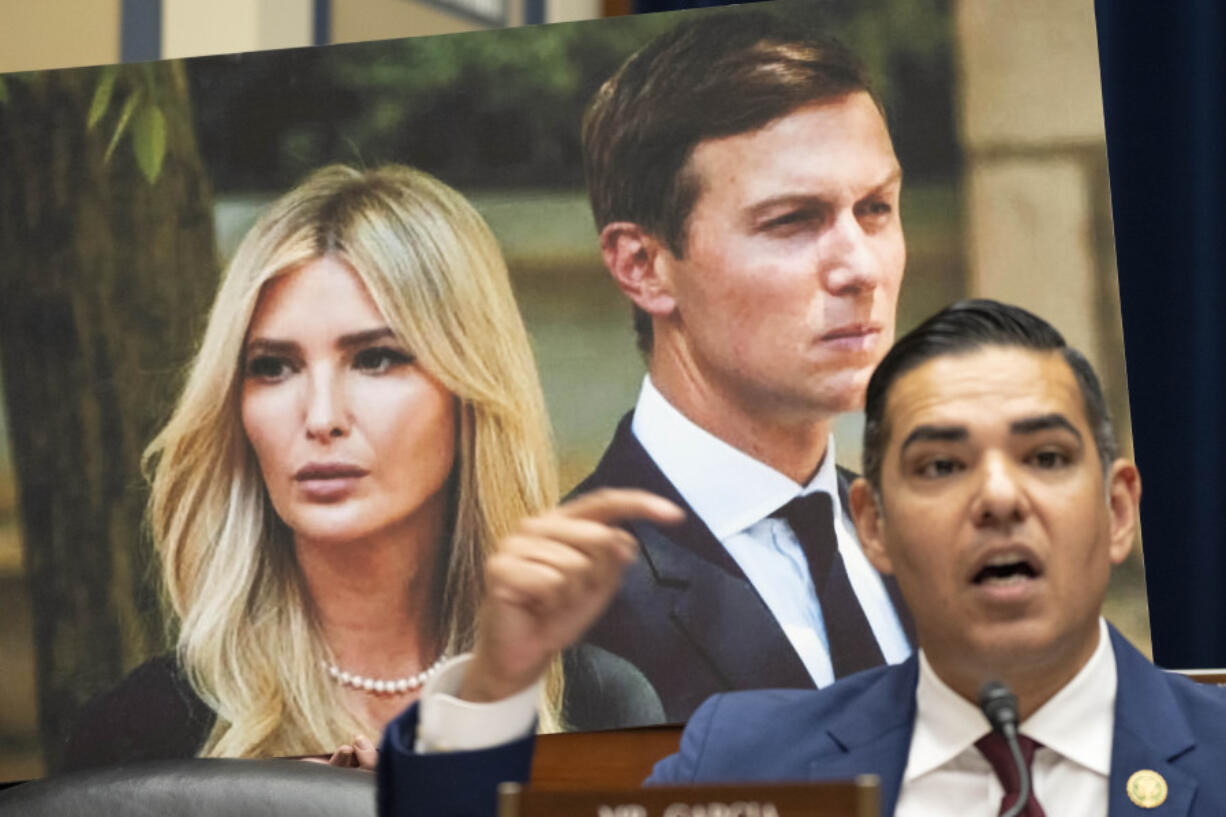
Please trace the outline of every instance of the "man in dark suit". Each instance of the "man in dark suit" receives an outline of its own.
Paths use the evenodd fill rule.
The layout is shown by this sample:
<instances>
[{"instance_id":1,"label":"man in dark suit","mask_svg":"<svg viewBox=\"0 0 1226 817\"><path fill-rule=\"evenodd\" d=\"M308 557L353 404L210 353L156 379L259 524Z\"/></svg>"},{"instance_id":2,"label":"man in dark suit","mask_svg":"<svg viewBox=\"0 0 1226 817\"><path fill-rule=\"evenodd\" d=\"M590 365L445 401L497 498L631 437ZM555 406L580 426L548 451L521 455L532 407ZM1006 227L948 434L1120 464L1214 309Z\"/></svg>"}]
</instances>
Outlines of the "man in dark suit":
<instances>
[{"instance_id":1,"label":"man in dark suit","mask_svg":"<svg viewBox=\"0 0 1226 817\"><path fill-rule=\"evenodd\" d=\"M822 686L859 669L907 658L913 638L896 588L864 559L846 508L849 474L836 468L831 424L840 413L859 410L869 373L891 343L905 254L899 211L901 172L882 113L857 62L841 46L813 39L769 14L721 12L692 20L656 39L628 60L594 97L584 121L585 170L605 265L635 309L635 326L649 366L635 410L624 418L600 464L573 495L604 487L640 487L670 499L688 513L682 527L634 526L644 553L589 640L635 663L658 690L670 721L685 720L710 693L744 688Z\"/></svg>"},{"instance_id":2,"label":"man in dark suit","mask_svg":"<svg viewBox=\"0 0 1226 817\"><path fill-rule=\"evenodd\" d=\"M997 815L1018 795L999 740L974 702L986 681L1001 680L1016 692L1021 748L1037 800L1023 814L1114 815L1149 813L1205 817L1226 813L1226 692L1165 673L1149 663L1100 617L1111 568L1126 559L1134 540L1141 482L1134 464L1118 456L1101 388L1091 366L1051 326L1026 311L986 300L950 306L901 339L877 368L867 389L864 476L851 487L850 502L864 548L875 567L896 576L915 616L920 652L903 664L871 669L820 690L760 690L717 695L702 706L687 725L680 752L657 764L652 783L845 779L869 772L881 776L885 815ZM492 725L510 712L507 695L527 687L557 647L595 617L629 551L625 540L556 517L535 520L530 528L559 549L504 553L490 576L490 593L475 654L422 697L423 712L454 691ZM531 749L530 727L521 721L499 746L468 742L456 753L413 754L409 743L428 753L444 744L450 727L425 714L419 727L416 706L388 729L380 775L380 798L386 814L492 814L496 782L526 778ZM609 521L639 513L664 522L676 515L658 501L626 493L564 512Z\"/></svg>"}]
</instances>

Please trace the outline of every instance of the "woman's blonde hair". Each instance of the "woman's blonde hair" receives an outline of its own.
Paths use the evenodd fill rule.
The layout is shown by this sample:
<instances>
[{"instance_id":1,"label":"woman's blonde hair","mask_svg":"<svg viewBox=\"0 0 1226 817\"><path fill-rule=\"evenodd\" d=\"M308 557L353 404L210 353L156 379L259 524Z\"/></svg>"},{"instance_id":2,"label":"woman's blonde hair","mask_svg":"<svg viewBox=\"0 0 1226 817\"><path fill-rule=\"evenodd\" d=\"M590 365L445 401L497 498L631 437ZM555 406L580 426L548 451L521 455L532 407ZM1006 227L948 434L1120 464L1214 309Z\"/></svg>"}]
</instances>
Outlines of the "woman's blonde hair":
<instances>
[{"instance_id":1,"label":"woman's blonde hair","mask_svg":"<svg viewBox=\"0 0 1226 817\"><path fill-rule=\"evenodd\" d=\"M345 708L337 687L320 668L328 653L297 565L290 532L274 513L240 420L243 346L260 293L268 280L325 255L343 262L357 274L393 332L425 369L457 397L457 464L453 479L450 537L441 543L435 595L438 646L450 655L472 646L485 554L525 516L540 513L557 502L556 472L544 403L526 331L513 297L503 256L486 223L460 194L426 173L397 165L364 171L334 165L317 171L270 207L241 242L224 276L182 394L169 421L145 451L144 466L152 485L147 519L161 563L164 592L178 625L177 656L191 685L218 716L201 756L279 756L330 751L370 728ZM546 686L541 729L558 728L562 678L556 661Z\"/></svg>"}]
</instances>

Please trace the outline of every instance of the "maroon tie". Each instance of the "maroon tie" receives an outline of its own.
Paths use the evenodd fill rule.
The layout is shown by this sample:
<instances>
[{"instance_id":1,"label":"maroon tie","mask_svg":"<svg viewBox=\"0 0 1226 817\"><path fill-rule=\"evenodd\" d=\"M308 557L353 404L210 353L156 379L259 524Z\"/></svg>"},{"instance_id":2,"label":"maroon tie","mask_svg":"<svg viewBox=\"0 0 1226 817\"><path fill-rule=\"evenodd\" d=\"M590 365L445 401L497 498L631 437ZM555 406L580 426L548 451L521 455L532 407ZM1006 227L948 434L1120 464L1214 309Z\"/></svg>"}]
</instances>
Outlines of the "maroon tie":
<instances>
[{"instance_id":1,"label":"maroon tie","mask_svg":"<svg viewBox=\"0 0 1226 817\"><path fill-rule=\"evenodd\" d=\"M977 741L975 745L990 763L1001 782L1005 792L1002 798L999 814L1003 814L1016 803L1019 795L1019 782L1017 769L1005 739L999 733L993 732ZM1040 744L1031 738L1019 734L1018 742L1026 768L1030 770L1035 750ZM1027 805L1018 817L1047 817L1035 795L1033 787L1033 777L1031 777L1031 793Z\"/></svg>"}]
</instances>

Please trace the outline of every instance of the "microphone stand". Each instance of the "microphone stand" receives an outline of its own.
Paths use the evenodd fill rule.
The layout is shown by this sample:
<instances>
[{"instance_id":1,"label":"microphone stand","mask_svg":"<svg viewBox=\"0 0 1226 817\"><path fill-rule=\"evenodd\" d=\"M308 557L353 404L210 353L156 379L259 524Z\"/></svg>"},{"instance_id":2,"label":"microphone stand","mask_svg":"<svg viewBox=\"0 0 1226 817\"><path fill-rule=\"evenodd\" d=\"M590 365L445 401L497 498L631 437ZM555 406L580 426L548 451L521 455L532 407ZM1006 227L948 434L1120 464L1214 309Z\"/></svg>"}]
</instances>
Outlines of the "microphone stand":
<instances>
[{"instance_id":1,"label":"microphone stand","mask_svg":"<svg viewBox=\"0 0 1226 817\"><path fill-rule=\"evenodd\" d=\"M1003 737L1008 747L1018 773L1019 787L1018 797L1013 806L1001 815L1001 817L1016 817L1026 808L1031 796L1031 782L1029 769L1023 758L1017 738L1018 712L1017 698L1004 683L997 681L988 681L981 687L979 695L979 706L994 730Z\"/></svg>"}]
</instances>

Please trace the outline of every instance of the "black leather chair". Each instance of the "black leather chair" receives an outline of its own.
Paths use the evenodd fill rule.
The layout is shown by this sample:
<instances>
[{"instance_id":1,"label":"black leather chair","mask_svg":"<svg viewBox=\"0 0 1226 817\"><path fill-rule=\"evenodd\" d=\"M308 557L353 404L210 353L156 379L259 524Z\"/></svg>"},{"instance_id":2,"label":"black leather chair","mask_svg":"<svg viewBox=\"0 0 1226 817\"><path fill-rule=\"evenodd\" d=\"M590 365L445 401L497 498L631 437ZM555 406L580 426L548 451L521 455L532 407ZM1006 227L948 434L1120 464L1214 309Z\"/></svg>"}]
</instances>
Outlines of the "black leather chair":
<instances>
[{"instance_id":1,"label":"black leather chair","mask_svg":"<svg viewBox=\"0 0 1226 817\"><path fill-rule=\"evenodd\" d=\"M194 817L354 817L375 817L375 776L368 772L294 760L255 760L193 759L132 764L51 776L0 791L0 814L4 817L92 817L96 815Z\"/></svg>"}]
</instances>

